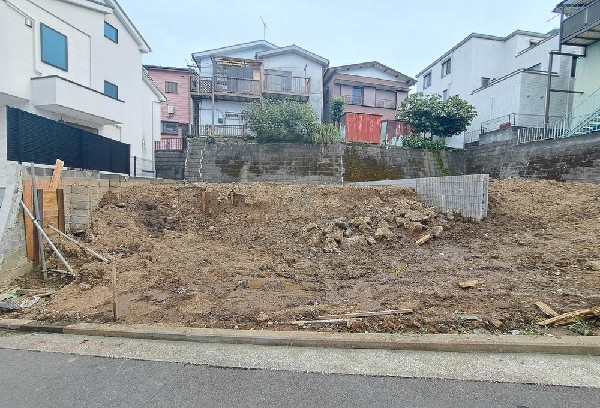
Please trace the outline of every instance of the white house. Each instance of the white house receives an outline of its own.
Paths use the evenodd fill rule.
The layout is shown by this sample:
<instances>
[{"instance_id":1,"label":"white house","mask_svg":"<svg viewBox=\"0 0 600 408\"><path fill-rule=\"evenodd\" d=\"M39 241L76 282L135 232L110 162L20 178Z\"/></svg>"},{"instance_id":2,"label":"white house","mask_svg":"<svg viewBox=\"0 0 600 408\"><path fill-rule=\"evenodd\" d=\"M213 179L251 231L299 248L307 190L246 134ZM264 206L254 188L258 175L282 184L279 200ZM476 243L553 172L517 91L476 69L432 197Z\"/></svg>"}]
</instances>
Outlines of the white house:
<instances>
[{"instance_id":1,"label":"white house","mask_svg":"<svg viewBox=\"0 0 600 408\"><path fill-rule=\"evenodd\" d=\"M257 101L263 98L278 99L290 98L310 104L319 118L323 117L323 74L329 63L328 60L295 45L280 47L263 40L193 53L192 56L198 67L198 76L191 80L191 91L194 102L194 126L198 134L213 134L227 136L242 136L246 130L243 115L244 103Z\"/></svg>"},{"instance_id":2,"label":"white house","mask_svg":"<svg viewBox=\"0 0 600 408\"><path fill-rule=\"evenodd\" d=\"M428 95L436 93L442 95L443 99L456 95L468 101L476 108L478 115L465 134L452 137L446 141L449 146L462 148L465 142L476 140L482 130L489 131L509 123L513 126L532 126L544 123L548 70L550 51L558 49L559 42L558 33L543 34L518 30L505 37L501 37L472 33L421 71L417 76L418 81L417 90ZM553 59L552 74L552 88L571 92L573 88L572 72L571 68L575 57L570 55L555 55ZM573 94L566 92L552 94L550 106L550 120L559 120L569 111L572 105ZM572 47L564 52L576 52L578 48Z\"/></svg>"},{"instance_id":3,"label":"white house","mask_svg":"<svg viewBox=\"0 0 600 408\"><path fill-rule=\"evenodd\" d=\"M0 0L0 53L2 60L0 67L0 176L8 168L7 155L11 155L11 134L15 128L6 124L15 112L28 112L54 121L45 124L60 123L65 131L85 130L90 139L97 139L93 134L130 145L129 156L138 158L138 175L151 175L153 168L153 140L160 140L160 101L165 98L142 69L142 54L150 52L150 48L116 0ZM106 159L92 147L88 147L88 163L99 163ZM64 151L56 151L57 158L75 157L71 146L66 146ZM31 136L31 129L20 128L20 138ZM119 160L130 160L121 154ZM91 166L99 170L108 170Z\"/></svg>"}]
</instances>

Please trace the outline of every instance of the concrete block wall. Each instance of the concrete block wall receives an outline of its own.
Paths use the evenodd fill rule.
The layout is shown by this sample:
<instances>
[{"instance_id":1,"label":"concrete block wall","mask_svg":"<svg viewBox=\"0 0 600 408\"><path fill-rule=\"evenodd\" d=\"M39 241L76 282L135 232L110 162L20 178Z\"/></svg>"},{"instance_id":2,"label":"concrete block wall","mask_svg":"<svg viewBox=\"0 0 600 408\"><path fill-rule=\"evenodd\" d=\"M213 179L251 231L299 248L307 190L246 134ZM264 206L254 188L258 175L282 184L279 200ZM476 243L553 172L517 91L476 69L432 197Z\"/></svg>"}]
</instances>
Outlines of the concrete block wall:
<instances>
[{"instance_id":1,"label":"concrete block wall","mask_svg":"<svg viewBox=\"0 0 600 408\"><path fill-rule=\"evenodd\" d=\"M335 145L261 144L232 141L221 141L214 143L206 143L200 140L189 140L186 170L186 180L193 182L223 183L232 182L267 182L290 183L308 183L325 184L341 182L342 173L341 146Z\"/></svg>"},{"instance_id":2,"label":"concrete block wall","mask_svg":"<svg viewBox=\"0 0 600 408\"><path fill-rule=\"evenodd\" d=\"M505 140L494 143L468 147L465 151L465 173L470 174L486 173L495 178L503 179L513 177L517 177L563 181L574 181L600 183L600 133L553 140L548 140L517 145L516 139Z\"/></svg>"},{"instance_id":3,"label":"concrete block wall","mask_svg":"<svg viewBox=\"0 0 600 408\"><path fill-rule=\"evenodd\" d=\"M186 151L155 151L155 163L156 177L159 178L177 180L183 180L185 175L185 171Z\"/></svg>"},{"instance_id":4,"label":"concrete block wall","mask_svg":"<svg viewBox=\"0 0 600 408\"><path fill-rule=\"evenodd\" d=\"M3 198L0 204L0 285L4 284L15 277L24 273L31 269L31 265L27 260L23 216L20 203L22 192L22 184L19 176L13 180L14 182L7 186L4 192Z\"/></svg>"}]
</instances>

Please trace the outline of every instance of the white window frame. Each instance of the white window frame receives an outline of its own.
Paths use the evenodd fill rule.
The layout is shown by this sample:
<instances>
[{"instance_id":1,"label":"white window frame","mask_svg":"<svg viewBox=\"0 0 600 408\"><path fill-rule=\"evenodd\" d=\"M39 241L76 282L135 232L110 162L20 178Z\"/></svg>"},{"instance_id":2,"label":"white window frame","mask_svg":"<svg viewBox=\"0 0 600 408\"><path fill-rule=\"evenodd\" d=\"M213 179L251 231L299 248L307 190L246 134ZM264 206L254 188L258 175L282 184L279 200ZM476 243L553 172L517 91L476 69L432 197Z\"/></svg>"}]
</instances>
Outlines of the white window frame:
<instances>
[{"instance_id":1,"label":"white window frame","mask_svg":"<svg viewBox=\"0 0 600 408\"><path fill-rule=\"evenodd\" d=\"M452 73L452 58L448 58L442 62L441 67L441 76L442 78Z\"/></svg>"},{"instance_id":2,"label":"white window frame","mask_svg":"<svg viewBox=\"0 0 600 408\"><path fill-rule=\"evenodd\" d=\"M430 71L423 76L423 90L428 89L432 84L432 75L431 71Z\"/></svg>"}]
</instances>

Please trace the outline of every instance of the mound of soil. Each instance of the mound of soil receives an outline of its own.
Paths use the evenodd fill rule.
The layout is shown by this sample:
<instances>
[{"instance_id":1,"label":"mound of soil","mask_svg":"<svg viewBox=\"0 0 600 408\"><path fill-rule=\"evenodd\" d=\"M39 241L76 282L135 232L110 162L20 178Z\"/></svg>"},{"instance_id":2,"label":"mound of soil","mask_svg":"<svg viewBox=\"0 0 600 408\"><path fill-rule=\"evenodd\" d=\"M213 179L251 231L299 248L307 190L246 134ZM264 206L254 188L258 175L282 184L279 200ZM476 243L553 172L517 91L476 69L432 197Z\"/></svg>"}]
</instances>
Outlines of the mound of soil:
<instances>
[{"instance_id":1,"label":"mound of soil","mask_svg":"<svg viewBox=\"0 0 600 408\"><path fill-rule=\"evenodd\" d=\"M88 246L117 258L119 315L122 323L153 323L202 327L337 330L345 331L454 333L523 330L539 330L534 323L544 317L533 304L542 300L559 312L600 305L600 186L546 181L505 180L491 182L489 218L477 224L453 214L443 215L419 202L411 190L392 187L306 186L259 184L229 185L139 185L122 189L121 197L106 197L93 214L93 224L85 234ZM65 285L64 279L44 282L30 275L13 284L23 287L56 287L58 293L15 315L46 320L106 322L111 320L110 268L73 246L60 243L81 277ZM348 322L299 326L290 324L296 320L311 320L320 315L411 308L413 314L376 316ZM420 246L414 242L427 233L437 237ZM462 288L458 282L478 280L474 287ZM598 328L598 321L591 320L591 328Z\"/></svg>"}]
</instances>

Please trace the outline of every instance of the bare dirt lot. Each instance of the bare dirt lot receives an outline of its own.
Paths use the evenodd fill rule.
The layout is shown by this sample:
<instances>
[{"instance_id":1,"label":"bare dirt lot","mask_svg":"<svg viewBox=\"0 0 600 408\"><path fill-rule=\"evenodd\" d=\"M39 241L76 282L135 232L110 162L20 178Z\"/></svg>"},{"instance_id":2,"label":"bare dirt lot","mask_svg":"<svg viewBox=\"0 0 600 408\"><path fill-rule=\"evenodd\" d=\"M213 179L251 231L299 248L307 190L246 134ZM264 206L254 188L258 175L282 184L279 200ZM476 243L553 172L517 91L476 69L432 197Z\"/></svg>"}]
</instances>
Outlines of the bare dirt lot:
<instances>
[{"instance_id":1,"label":"bare dirt lot","mask_svg":"<svg viewBox=\"0 0 600 408\"><path fill-rule=\"evenodd\" d=\"M515 180L491 181L489 218L477 224L454 215L442 215L420 203L412 191L391 187L248 185L212 185L196 186L148 184L124 189L121 197L105 196L82 240L97 251L117 257L119 322L249 329L253 328L427 333L539 331L534 323L545 317L533 304L542 300L560 313L600 305L600 185ZM70 244L60 243L80 276L74 281L57 278L44 282L32 274L12 283L12 287L57 289L56 293L22 312L7 315L46 320L106 322L111 320L110 268ZM312 319L320 315L411 308L414 313L371 317L339 323L292 326L291 321ZM438 225L444 229L437 237L419 247L414 242L426 233L439 232ZM480 280L474 287L460 288L459 281ZM202 213L202 190L207 189L207 212ZM598 320L588 320L590 329L598 331Z\"/></svg>"}]
</instances>

